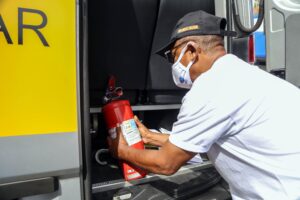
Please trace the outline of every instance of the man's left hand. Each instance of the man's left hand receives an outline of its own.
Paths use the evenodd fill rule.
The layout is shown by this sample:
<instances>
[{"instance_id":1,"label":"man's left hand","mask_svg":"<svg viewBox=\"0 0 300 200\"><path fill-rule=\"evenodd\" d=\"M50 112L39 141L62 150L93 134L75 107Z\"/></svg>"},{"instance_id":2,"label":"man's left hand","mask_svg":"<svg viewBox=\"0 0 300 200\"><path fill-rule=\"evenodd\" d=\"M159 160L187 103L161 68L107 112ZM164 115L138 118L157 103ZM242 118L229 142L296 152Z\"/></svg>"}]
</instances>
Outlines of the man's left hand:
<instances>
[{"instance_id":1,"label":"man's left hand","mask_svg":"<svg viewBox=\"0 0 300 200\"><path fill-rule=\"evenodd\" d=\"M113 139L109 136L107 138L109 149L113 157L117 158L121 158L121 156L124 151L128 146L127 142L126 142L124 137L120 126L118 125L116 128L116 133L117 131L116 137L117 138Z\"/></svg>"}]
</instances>

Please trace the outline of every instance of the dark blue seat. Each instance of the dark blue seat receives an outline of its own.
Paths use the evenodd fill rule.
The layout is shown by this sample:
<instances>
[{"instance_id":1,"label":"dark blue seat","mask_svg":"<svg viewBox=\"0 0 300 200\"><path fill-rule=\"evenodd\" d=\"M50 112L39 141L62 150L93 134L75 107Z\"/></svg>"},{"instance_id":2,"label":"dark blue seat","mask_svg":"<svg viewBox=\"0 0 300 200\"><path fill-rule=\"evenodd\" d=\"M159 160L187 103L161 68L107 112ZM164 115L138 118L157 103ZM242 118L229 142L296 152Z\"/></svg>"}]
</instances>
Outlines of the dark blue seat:
<instances>
[{"instance_id":1,"label":"dark blue seat","mask_svg":"<svg viewBox=\"0 0 300 200\"><path fill-rule=\"evenodd\" d=\"M164 59L160 56L159 56L154 53L162 46L168 42L173 28L178 20L184 15L190 12L195 11L200 9L212 14L214 14L215 10L214 1L208 0L160 0L158 16L156 21L155 32L153 40L151 54L149 62L149 67L147 85L148 96L150 103L156 104L160 104L181 103L181 99L187 91L183 89L179 89L173 82L171 71L171 64Z\"/></svg>"}]
</instances>

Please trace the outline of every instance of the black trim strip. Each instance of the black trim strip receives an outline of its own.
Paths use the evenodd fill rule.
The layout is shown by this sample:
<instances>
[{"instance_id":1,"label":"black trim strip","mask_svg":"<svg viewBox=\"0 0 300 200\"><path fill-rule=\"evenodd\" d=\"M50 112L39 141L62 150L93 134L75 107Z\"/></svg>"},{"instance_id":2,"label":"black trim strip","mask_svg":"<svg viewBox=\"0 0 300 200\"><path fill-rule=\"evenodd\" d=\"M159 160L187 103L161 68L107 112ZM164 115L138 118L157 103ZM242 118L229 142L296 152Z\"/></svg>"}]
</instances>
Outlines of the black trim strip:
<instances>
[{"instance_id":1,"label":"black trim strip","mask_svg":"<svg viewBox=\"0 0 300 200\"><path fill-rule=\"evenodd\" d=\"M46 178L29 180L16 182L0 184L0 196L1 200L10 200L19 198L29 196L44 194L50 193L54 192L58 190L58 182L57 178L53 177L48 177Z\"/></svg>"}]
</instances>

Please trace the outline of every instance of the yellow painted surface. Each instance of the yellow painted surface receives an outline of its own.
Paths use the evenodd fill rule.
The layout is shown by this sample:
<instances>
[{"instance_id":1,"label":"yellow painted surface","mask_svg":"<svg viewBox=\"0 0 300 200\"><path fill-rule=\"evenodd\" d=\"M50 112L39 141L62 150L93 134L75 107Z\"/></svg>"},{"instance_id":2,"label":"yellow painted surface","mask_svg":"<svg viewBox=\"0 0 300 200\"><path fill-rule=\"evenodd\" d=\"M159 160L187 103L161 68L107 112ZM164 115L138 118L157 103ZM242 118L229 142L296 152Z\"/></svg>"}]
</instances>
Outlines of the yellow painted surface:
<instances>
[{"instance_id":1,"label":"yellow painted surface","mask_svg":"<svg viewBox=\"0 0 300 200\"><path fill-rule=\"evenodd\" d=\"M0 14L4 22L13 44L8 44L3 31L0 31L0 137L9 136L41 134L50 133L73 132L77 132L77 111L76 88L76 0L0 0ZM42 11L47 17L47 25L39 30L49 44L49 47L44 46L38 35L34 30L28 29L23 29L23 45L18 44L18 11L19 8L24 8ZM29 12L23 12L23 24L36 26L41 24L43 19L40 14Z\"/></svg>"}]
</instances>

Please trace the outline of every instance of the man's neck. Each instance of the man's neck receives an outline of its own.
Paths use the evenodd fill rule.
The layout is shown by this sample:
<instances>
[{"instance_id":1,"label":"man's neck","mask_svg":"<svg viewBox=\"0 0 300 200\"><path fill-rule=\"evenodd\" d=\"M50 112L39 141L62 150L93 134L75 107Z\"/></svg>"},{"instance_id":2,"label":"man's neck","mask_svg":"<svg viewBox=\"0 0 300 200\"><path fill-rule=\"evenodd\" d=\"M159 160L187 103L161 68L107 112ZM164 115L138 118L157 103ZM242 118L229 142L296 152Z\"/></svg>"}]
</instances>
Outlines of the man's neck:
<instances>
[{"instance_id":1,"label":"man's neck","mask_svg":"<svg viewBox=\"0 0 300 200\"><path fill-rule=\"evenodd\" d=\"M217 60L223 56L226 55L226 51L224 50L219 50L214 53L215 54L209 55L208 55L204 58L199 58L202 59L202 64L197 68L196 75L193 77L191 77L193 81L199 76L207 71L212 67L216 60Z\"/></svg>"},{"instance_id":2,"label":"man's neck","mask_svg":"<svg viewBox=\"0 0 300 200\"><path fill-rule=\"evenodd\" d=\"M223 56L226 55L226 51L224 50L220 51L219 51L214 54L211 58L211 63L209 69L212 67L216 60L217 60Z\"/></svg>"},{"instance_id":3,"label":"man's neck","mask_svg":"<svg viewBox=\"0 0 300 200\"><path fill-rule=\"evenodd\" d=\"M213 54L209 56L209 58L207 60L207 64L206 66L202 68L202 72L200 73L203 73L207 71L212 67L216 60L217 60L221 57L225 55L226 55L226 51L224 50L220 50L218 51L217 51Z\"/></svg>"}]
</instances>

